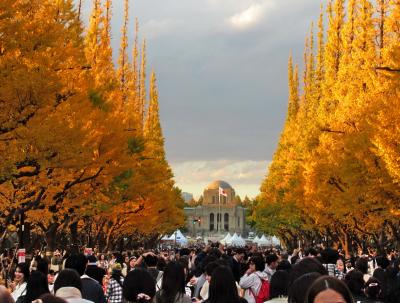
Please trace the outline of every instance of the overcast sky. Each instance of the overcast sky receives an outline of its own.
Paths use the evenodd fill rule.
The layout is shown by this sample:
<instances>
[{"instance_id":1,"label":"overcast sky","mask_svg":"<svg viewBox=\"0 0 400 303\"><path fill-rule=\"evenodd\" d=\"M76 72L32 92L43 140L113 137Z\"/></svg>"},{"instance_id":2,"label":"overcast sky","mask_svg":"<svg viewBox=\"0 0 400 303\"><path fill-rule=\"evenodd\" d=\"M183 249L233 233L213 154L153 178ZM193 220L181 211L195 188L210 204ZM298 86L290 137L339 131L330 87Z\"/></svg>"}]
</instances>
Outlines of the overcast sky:
<instances>
[{"instance_id":1,"label":"overcast sky","mask_svg":"<svg viewBox=\"0 0 400 303\"><path fill-rule=\"evenodd\" d=\"M161 120L166 141L167 157L173 169L177 185L184 191L192 193L198 198L206 185L216 179L222 179L231 184L239 195L253 197L258 194L260 185L272 158L285 117L287 94L287 60L291 49L297 62L301 61L305 37L312 21L317 20L321 2L315 0L130 0L130 37L133 37L134 18L139 18L141 38L147 38L149 69L154 68L157 74L159 87ZM123 0L113 0L113 47L117 56L123 12ZM89 15L91 0L83 0L85 17Z\"/></svg>"}]
</instances>

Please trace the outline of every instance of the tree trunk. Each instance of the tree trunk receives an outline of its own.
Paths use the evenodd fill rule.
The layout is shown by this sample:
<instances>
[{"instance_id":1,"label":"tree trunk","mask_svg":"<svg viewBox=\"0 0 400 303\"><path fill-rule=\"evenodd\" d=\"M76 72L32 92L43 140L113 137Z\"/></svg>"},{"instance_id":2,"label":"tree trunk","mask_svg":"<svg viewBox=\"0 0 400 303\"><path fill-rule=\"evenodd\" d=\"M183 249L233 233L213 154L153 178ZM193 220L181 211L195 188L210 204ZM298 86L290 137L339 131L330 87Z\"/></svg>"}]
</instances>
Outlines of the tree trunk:
<instances>
[{"instance_id":1,"label":"tree trunk","mask_svg":"<svg viewBox=\"0 0 400 303\"><path fill-rule=\"evenodd\" d=\"M53 252L56 249L57 245L57 233L58 223L52 223L49 227L45 232L45 237L47 245L47 251Z\"/></svg>"}]
</instances>

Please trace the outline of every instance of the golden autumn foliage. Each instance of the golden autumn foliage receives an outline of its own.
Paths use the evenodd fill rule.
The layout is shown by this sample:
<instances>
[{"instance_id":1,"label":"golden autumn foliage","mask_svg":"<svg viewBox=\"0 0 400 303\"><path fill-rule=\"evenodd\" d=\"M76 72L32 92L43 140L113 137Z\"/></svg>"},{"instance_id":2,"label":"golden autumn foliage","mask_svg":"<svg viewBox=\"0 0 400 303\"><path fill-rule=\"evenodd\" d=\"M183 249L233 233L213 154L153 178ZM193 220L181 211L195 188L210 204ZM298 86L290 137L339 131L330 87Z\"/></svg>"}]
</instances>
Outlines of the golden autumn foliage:
<instances>
[{"instance_id":1,"label":"golden autumn foliage","mask_svg":"<svg viewBox=\"0 0 400 303\"><path fill-rule=\"evenodd\" d=\"M396 0L380 0L376 1L360 0L336 0L328 2L327 13L327 29L325 33L321 14L317 39L317 50L313 49L313 32L307 39L305 54L305 68L302 94L297 96L298 89L291 56L289 60L289 101L287 118L267 176L263 182L253 218L259 229L278 235L289 245L295 246L299 240L308 245L324 239L340 244L348 252L371 241L379 248L400 245L400 189L399 185L400 167L400 133L398 128L400 112L400 2Z\"/></svg>"},{"instance_id":2,"label":"golden autumn foliage","mask_svg":"<svg viewBox=\"0 0 400 303\"><path fill-rule=\"evenodd\" d=\"M126 0L126 10L118 67L113 65L110 32L112 2L95 0L88 27L85 32L72 0L5 0L0 3L0 176L0 215L2 242L7 235L7 228L19 224L19 215L24 214L25 220L32 231L45 236L48 244L52 249L61 238L70 237L74 242L86 232L92 242L87 244L111 247L122 238L137 234L153 234L169 232L183 223L182 202L179 191L174 185L172 172L165 158L164 143L159 117L158 94L154 74L151 81L149 99L146 93L146 64L144 43L138 64L137 29L134 62L130 63L127 56L128 46L127 32L129 26Z\"/></svg>"}]
</instances>

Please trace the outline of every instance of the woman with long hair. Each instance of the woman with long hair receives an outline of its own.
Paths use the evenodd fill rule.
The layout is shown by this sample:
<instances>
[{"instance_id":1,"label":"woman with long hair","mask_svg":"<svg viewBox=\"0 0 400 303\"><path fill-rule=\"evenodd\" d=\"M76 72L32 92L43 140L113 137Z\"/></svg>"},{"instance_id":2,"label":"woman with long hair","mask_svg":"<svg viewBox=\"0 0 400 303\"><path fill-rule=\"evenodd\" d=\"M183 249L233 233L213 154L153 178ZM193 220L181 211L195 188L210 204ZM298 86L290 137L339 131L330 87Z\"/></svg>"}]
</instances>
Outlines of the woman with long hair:
<instances>
[{"instance_id":1,"label":"woman with long hair","mask_svg":"<svg viewBox=\"0 0 400 303\"><path fill-rule=\"evenodd\" d=\"M126 302L141 303L152 302L156 292L155 281L148 271L141 268L139 268L129 272L124 280L123 287L123 296Z\"/></svg>"},{"instance_id":2,"label":"woman with long hair","mask_svg":"<svg viewBox=\"0 0 400 303\"><path fill-rule=\"evenodd\" d=\"M25 263L19 263L16 268L15 271L15 275L14 280L10 285L12 292L11 294L15 302L21 297L26 295L27 280L28 280L30 274L29 270L29 266Z\"/></svg>"},{"instance_id":3,"label":"woman with long hair","mask_svg":"<svg viewBox=\"0 0 400 303\"><path fill-rule=\"evenodd\" d=\"M187 303L191 302L191 298L185 294L185 274L183 266L177 262L171 261L166 267L163 276L162 281L161 290L157 292L155 299L155 303Z\"/></svg>"},{"instance_id":4,"label":"woman with long hair","mask_svg":"<svg viewBox=\"0 0 400 303\"><path fill-rule=\"evenodd\" d=\"M209 291L209 296L205 303L248 303L245 299L239 297L237 286L231 270L225 266L220 266L214 269L210 280Z\"/></svg>"},{"instance_id":5,"label":"woman with long hair","mask_svg":"<svg viewBox=\"0 0 400 303\"><path fill-rule=\"evenodd\" d=\"M330 276L322 276L314 281L308 290L304 303L323 303L327 302L346 303L355 303L351 293L346 284L337 278Z\"/></svg>"},{"instance_id":6,"label":"woman with long hair","mask_svg":"<svg viewBox=\"0 0 400 303\"><path fill-rule=\"evenodd\" d=\"M26 303L30 303L45 294L50 293L49 291L47 278L45 274L39 271L35 271L30 274L30 276L27 282L26 293L25 297L23 301Z\"/></svg>"}]
</instances>

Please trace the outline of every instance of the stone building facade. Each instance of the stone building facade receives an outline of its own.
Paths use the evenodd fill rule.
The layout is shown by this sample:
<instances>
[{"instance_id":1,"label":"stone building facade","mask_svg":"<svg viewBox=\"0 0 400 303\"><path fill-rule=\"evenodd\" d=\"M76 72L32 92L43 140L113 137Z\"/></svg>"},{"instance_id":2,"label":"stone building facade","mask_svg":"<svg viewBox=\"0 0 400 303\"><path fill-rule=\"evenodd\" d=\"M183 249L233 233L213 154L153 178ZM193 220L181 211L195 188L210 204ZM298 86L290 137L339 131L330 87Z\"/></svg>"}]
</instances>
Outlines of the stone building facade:
<instances>
[{"instance_id":1,"label":"stone building facade","mask_svg":"<svg viewBox=\"0 0 400 303\"><path fill-rule=\"evenodd\" d=\"M186 207L184 210L187 218L186 225L189 234L193 236L210 236L218 234L236 233L246 236L249 230L246 224L246 208L240 206L236 200L236 195L234 190L226 181L217 180L208 185L204 190L203 195L203 204L195 207ZM227 196L219 195L219 188L223 189Z\"/></svg>"}]
</instances>

